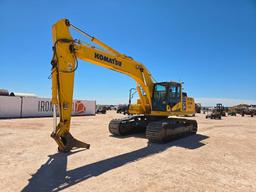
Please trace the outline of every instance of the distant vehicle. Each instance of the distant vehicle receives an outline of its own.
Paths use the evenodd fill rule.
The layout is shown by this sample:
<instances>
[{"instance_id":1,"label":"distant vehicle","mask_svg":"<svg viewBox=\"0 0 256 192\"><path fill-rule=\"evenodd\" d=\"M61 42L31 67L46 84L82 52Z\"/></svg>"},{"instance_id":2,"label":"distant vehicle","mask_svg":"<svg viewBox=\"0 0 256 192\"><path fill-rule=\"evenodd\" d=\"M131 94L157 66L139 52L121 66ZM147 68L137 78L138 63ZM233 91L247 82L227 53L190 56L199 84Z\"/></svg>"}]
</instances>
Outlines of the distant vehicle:
<instances>
[{"instance_id":1,"label":"distant vehicle","mask_svg":"<svg viewBox=\"0 0 256 192\"><path fill-rule=\"evenodd\" d=\"M97 108L96 113L99 114L106 114L106 110L107 111L105 106L97 106Z\"/></svg>"},{"instance_id":2,"label":"distant vehicle","mask_svg":"<svg viewBox=\"0 0 256 192\"><path fill-rule=\"evenodd\" d=\"M111 105L110 106L111 110L117 110L117 106Z\"/></svg>"},{"instance_id":3,"label":"distant vehicle","mask_svg":"<svg viewBox=\"0 0 256 192\"><path fill-rule=\"evenodd\" d=\"M117 113L123 113L124 115L128 114L128 105L119 105L117 108Z\"/></svg>"},{"instance_id":4,"label":"distant vehicle","mask_svg":"<svg viewBox=\"0 0 256 192\"><path fill-rule=\"evenodd\" d=\"M116 110L118 108L114 105L106 105L107 110Z\"/></svg>"},{"instance_id":5,"label":"distant vehicle","mask_svg":"<svg viewBox=\"0 0 256 192\"><path fill-rule=\"evenodd\" d=\"M0 96L9 96L9 91L5 89L0 89Z\"/></svg>"},{"instance_id":6,"label":"distant vehicle","mask_svg":"<svg viewBox=\"0 0 256 192\"><path fill-rule=\"evenodd\" d=\"M228 115L232 116L236 116L236 114L237 114L235 110L229 109L228 111Z\"/></svg>"},{"instance_id":7,"label":"distant vehicle","mask_svg":"<svg viewBox=\"0 0 256 192\"><path fill-rule=\"evenodd\" d=\"M243 110L241 114L242 116L246 115L250 115L252 118L255 114L256 116L256 109L255 105L251 105L247 107L247 108Z\"/></svg>"},{"instance_id":8,"label":"distant vehicle","mask_svg":"<svg viewBox=\"0 0 256 192\"><path fill-rule=\"evenodd\" d=\"M226 116L225 108L224 107L221 103L217 103L214 109L222 115L220 116Z\"/></svg>"},{"instance_id":9,"label":"distant vehicle","mask_svg":"<svg viewBox=\"0 0 256 192\"><path fill-rule=\"evenodd\" d=\"M211 119L221 119L222 115L222 113L215 108L213 110L206 115L206 119L210 118Z\"/></svg>"},{"instance_id":10,"label":"distant vehicle","mask_svg":"<svg viewBox=\"0 0 256 192\"><path fill-rule=\"evenodd\" d=\"M234 106L230 108L228 113L229 115L240 114L241 116L250 115L252 117L256 115L256 105L252 105L240 104L241 105Z\"/></svg>"},{"instance_id":11,"label":"distant vehicle","mask_svg":"<svg viewBox=\"0 0 256 192\"><path fill-rule=\"evenodd\" d=\"M201 113L201 104L199 103L195 103L195 109L196 113Z\"/></svg>"}]
</instances>

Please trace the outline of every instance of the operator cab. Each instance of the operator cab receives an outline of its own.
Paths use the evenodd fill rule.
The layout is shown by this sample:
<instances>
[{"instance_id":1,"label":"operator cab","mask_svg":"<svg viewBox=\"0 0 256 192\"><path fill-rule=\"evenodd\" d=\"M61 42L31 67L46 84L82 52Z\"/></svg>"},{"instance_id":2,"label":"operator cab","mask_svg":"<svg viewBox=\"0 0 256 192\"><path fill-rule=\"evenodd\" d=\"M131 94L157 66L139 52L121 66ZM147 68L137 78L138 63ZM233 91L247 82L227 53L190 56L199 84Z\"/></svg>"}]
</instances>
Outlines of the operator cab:
<instances>
[{"instance_id":1,"label":"operator cab","mask_svg":"<svg viewBox=\"0 0 256 192\"><path fill-rule=\"evenodd\" d=\"M171 108L181 101L182 95L181 97L182 91L181 83L175 82L161 82L159 83L155 83L154 85L152 102L152 106L154 111L167 111L167 106L168 104Z\"/></svg>"}]
</instances>

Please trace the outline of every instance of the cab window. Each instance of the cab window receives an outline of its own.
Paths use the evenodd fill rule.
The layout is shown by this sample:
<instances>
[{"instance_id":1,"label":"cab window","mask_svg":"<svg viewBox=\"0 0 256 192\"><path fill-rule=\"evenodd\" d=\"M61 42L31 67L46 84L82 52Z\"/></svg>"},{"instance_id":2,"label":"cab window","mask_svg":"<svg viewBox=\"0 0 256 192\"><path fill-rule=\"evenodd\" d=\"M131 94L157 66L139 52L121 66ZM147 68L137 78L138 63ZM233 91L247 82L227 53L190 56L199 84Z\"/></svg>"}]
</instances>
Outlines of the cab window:
<instances>
[{"instance_id":1,"label":"cab window","mask_svg":"<svg viewBox=\"0 0 256 192\"><path fill-rule=\"evenodd\" d=\"M180 101L181 89L180 85L170 85L169 90L169 96L168 98L170 106L172 107L178 103Z\"/></svg>"},{"instance_id":2,"label":"cab window","mask_svg":"<svg viewBox=\"0 0 256 192\"><path fill-rule=\"evenodd\" d=\"M165 111L166 109L166 103L167 89L166 85L158 84L156 84L154 88L153 102L153 106L154 110Z\"/></svg>"}]
</instances>

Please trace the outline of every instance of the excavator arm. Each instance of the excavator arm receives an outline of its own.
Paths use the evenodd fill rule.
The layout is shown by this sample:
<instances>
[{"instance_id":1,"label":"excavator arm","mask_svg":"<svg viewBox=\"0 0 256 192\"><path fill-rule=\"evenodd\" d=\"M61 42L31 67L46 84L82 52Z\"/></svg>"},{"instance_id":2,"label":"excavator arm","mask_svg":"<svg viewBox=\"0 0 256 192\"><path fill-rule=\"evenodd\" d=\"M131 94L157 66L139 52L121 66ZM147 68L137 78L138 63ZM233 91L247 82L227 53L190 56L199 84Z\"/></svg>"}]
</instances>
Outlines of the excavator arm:
<instances>
[{"instance_id":1,"label":"excavator arm","mask_svg":"<svg viewBox=\"0 0 256 192\"><path fill-rule=\"evenodd\" d=\"M152 109L152 92L154 84L151 75L144 65L123 54L113 49L96 38L91 36L74 26L66 19L62 19L55 23L52 28L53 40L53 57L51 62L52 66L52 100L54 116L54 127L51 135L55 140L57 142L59 151L66 152L70 151L72 148L76 147L89 148L90 145L77 140L69 132L70 128L73 96L74 76L76 70L78 66L78 59L86 61L127 75L136 81L137 89L140 98L138 103L132 113L143 114L149 114ZM90 39L94 43L102 48L100 49L88 44L83 43L79 40L74 40L71 35L69 29L72 28ZM58 125L57 123L56 112L58 108L60 119Z\"/></svg>"}]
</instances>

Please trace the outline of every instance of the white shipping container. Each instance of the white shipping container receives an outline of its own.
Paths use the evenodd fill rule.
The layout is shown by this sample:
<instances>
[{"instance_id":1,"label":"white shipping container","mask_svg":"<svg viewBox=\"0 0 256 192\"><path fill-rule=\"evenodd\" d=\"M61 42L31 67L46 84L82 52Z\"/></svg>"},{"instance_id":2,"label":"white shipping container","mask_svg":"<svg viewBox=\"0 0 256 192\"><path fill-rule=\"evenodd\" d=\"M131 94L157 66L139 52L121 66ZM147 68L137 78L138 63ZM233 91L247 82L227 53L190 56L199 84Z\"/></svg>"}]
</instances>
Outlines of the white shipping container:
<instances>
[{"instance_id":1,"label":"white shipping container","mask_svg":"<svg viewBox=\"0 0 256 192\"><path fill-rule=\"evenodd\" d=\"M53 107L52 106L51 99L49 98L37 98L27 97L23 97L22 112L22 117L41 117L52 116ZM95 115L96 111L96 102L94 101L80 100L74 100L72 106L72 115Z\"/></svg>"},{"instance_id":2,"label":"white shipping container","mask_svg":"<svg viewBox=\"0 0 256 192\"><path fill-rule=\"evenodd\" d=\"M21 104L21 99L20 97L4 96L0 96L0 118L17 118L21 117L21 112L22 114L21 108L22 102Z\"/></svg>"},{"instance_id":3,"label":"white shipping container","mask_svg":"<svg viewBox=\"0 0 256 192\"><path fill-rule=\"evenodd\" d=\"M73 100L72 109L72 114L73 116L82 115L95 115L96 113L96 101L80 100Z\"/></svg>"},{"instance_id":4,"label":"white shipping container","mask_svg":"<svg viewBox=\"0 0 256 192\"><path fill-rule=\"evenodd\" d=\"M22 117L43 117L52 116L52 106L49 98L39 98L27 97L23 97L22 108Z\"/></svg>"}]
</instances>

